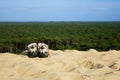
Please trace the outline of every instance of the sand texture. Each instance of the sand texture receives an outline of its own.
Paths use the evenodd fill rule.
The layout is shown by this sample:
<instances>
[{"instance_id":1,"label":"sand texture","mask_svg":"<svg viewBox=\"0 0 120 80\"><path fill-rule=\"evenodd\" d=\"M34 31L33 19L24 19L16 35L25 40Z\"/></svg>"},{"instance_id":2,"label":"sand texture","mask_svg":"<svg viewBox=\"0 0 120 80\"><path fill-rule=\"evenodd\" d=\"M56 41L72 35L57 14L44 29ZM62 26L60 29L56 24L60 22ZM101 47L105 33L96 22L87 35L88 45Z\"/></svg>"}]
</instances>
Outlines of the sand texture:
<instances>
[{"instance_id":1,"label":"sand texture","mask_svg":"<svg viewBox=\"0 0 120 80\"><path fill-rule=\"evenodd\" d=\"M120 51L112 50L104 52L99 52L93 49L91 49L87 51L68 50L63 51L59 50L55 51L53 50L49 50L50 56L47 58L37 58L39 57L34 58L30 58L26 56L7 53L1 53L0 56L0 80L120 80Z\"/></svg>"}]
</instances>

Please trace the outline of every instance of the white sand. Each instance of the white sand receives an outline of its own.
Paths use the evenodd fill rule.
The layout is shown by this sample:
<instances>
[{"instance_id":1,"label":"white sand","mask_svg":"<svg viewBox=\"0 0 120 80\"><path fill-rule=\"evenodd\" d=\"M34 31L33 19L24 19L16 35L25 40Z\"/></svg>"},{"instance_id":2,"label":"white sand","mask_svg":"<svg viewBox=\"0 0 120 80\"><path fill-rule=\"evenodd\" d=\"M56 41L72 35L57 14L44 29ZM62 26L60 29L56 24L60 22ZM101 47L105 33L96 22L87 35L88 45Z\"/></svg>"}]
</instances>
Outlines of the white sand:
<instances>
[{"instance_id":1,"label":"white sand","mask_svg":"<svg viewBox=\"0 0 120 80\"><path fill-rule=\"evenodd\" d=\"M11 54L9 53L0 54L0 80L120 80L120 51L110 50L112 51L103 52L99 52L95 50L91 49L88 51L83 51L69 50L61 51L59 50L55 51L51 50L49 51L50 55L48 58L28 58L27 56Z\"/></svg>"}]
</instances>

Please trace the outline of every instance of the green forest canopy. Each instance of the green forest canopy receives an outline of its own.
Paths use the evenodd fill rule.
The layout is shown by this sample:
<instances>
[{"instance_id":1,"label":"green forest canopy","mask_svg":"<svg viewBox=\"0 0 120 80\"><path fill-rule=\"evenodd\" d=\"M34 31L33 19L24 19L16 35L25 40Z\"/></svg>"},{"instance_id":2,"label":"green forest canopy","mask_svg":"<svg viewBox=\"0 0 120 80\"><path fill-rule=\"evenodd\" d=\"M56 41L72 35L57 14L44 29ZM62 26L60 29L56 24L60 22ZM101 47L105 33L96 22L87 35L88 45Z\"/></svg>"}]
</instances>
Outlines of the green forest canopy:
<instances>
[{"instance_id":1,"label":"green forest canopy","mask_svg":"<svg viewBox=\"0 0 120 80\"><path fill-rule=\"evenodd\" d=\"M100 51L105 51L111 49L113 49L120 50L120 22L0 22L0 52L9 52L18 53L18 54L25 49L28 44L32 42L43 42L49 45L49 48L52 49L56 50L61 49L61 50L68 49L87 50L91 48L93 48Z\"/></svg>"}]
</instances>

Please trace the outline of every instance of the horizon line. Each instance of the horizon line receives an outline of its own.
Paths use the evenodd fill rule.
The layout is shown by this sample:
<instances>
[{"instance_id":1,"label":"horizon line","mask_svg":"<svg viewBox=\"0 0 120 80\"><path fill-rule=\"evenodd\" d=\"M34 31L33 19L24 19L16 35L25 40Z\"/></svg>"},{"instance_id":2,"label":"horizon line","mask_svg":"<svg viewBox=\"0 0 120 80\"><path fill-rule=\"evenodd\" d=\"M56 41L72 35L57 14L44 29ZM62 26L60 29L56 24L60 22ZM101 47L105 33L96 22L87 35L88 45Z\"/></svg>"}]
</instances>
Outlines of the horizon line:
<instances>
[{"instance_id":1,"label":"horizon line","mask_svg":"<svg viewBox=\"0 0 120 80\"><path fill-rule=\"evenodd\" d=\"M120 22L120 21L0 21L0 23L3 22Z\"/></svg>"}]
</instances>

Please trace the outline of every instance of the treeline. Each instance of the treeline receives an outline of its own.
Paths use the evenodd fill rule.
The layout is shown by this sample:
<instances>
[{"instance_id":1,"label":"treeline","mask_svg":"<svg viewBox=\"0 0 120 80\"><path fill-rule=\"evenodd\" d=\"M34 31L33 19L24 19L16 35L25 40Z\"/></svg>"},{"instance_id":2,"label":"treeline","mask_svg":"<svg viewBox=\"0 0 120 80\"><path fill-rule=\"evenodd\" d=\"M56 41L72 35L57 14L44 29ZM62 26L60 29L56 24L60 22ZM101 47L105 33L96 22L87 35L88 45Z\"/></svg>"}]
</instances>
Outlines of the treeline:
<instances>
[{"instance_id":1,"label":"treeline","mask_svg":"<svg viewBox=\"0 0 120 80\"><path fill-rule=\"evenodd\" d=\"M110 49L113 49L120 50L120 22L0 22L0 52L9 52L16 53L18 54L26 49L26 47L29 43L36 42L43 42L49 45L49 48L52 49L56 50L61 49L61 50L68 49L87 50L93 48L100 51L106 51Z\"/></svg>"}]
</instances>

